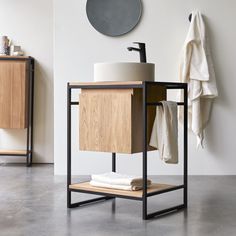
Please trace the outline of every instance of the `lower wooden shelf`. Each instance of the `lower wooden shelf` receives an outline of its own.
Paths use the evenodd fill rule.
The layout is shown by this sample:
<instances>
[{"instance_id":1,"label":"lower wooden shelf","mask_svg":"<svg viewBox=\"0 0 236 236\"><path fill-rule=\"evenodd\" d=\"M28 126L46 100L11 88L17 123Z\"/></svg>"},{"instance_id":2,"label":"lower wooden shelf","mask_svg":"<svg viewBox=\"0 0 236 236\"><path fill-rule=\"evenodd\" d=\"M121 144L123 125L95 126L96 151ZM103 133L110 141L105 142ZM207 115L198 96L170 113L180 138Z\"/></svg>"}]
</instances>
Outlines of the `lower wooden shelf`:
<instances>
[{"instance_id":1,"label":"lower wooden shelf","mask_svg":"<svg viewBox=\"0 0 236 236\"><path fill-rule=\"evenodd\" d=\"M0 150L0 155L27 155L27 150Z\"/></svg>"},{"instance_id":2,"label":"lower wooden shelf","mask_svg":"<svg viewBox=\"0 0 236 236\"><path fill-rule=\"evenodd\" d=\"M78 183L69 185L70 190L85 191L92 193L93 191L95 194L98 193L104 193L117 195L124 196L132 197L137 198L141 198L143 194L143 190L133 191L120 190L105 188L103 188L91 186L89 182L81 182L83 183ZM161 191L175 187L174 185L162 184L156 183L152 183L152 184L147 190L148 195L150 193Z\"/></svg>"}]
</instances>

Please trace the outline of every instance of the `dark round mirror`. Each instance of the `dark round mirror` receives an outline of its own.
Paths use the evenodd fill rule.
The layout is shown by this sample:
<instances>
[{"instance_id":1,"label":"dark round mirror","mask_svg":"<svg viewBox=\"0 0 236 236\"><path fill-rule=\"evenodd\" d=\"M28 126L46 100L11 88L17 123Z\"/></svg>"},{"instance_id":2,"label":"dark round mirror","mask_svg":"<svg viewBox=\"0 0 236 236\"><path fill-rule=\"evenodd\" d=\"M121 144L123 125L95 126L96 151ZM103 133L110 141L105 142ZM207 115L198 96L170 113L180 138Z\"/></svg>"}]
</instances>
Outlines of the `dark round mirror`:
<instances>
[{"instance_id":1,"label":"dark round mirror","mask_svg":"<svg viewBox=\"0 0 236 236\"><path fill-rule=\"evenodd\" d=\"M132 30L136 26L140 19L142 11L142 7L141 0L87 0L86 10L89 21L94 28L101 33L110 36L117 36L122 35Z\"/></svg>"}]
</instances>

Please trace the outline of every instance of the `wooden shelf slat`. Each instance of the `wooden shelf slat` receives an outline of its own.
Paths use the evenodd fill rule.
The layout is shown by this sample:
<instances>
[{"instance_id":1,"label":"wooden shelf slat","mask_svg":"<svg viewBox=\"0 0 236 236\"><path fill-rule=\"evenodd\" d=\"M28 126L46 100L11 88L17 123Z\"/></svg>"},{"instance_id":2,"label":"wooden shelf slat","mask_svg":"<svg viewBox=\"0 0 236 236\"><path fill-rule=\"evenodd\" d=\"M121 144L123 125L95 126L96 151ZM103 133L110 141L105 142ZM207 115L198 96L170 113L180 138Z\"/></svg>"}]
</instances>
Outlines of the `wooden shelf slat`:
<instances>
[{"instance_id":1,"label":"wooden shelf slat","mask_svg":"<svg viewBox=\"0 0 236 236\"><path fill-rule=\"evenodd\" d=\"M6 154L7 155L27 155L27 150L0 150L0 154L2 155Z\"/></svg>"},{"instance_id":2,"label":"wooden shelf slat","mask_svg":"<svg viewBox=\"0 0 236 236\"><path fill-rule=\"evenodd\" d=\"M72 184L68 187L71 189L78 190L90 191L96 193L96 192L103 193L114 194L124 196L134 197L141 198L143 193L143 191L142 190L134 191L119 190L107 188L103 188L91 186L89 182L85 182L81 183ZM154 183L148 188L147 193L153 193L151 192L161 191L170 188L174 187L174 185L164 184L156 183Z\"/></svg>"}]
</instances>

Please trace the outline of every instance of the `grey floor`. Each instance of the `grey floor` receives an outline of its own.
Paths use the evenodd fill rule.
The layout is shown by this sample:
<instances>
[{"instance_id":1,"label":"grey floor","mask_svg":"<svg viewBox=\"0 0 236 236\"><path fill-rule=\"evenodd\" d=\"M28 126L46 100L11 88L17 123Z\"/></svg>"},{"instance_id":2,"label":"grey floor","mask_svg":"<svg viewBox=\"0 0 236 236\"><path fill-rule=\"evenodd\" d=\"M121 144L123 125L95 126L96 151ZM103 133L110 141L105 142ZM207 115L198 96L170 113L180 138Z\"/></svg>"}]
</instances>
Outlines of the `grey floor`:
<instances>
[{"instance_id":1,"label":"grey floor","mask_svg":"<svg viewBox=\"0 0 236 236\"><path fill-rule=\"evenodd\" d=\"M43 235L56 236L66 235L87 236L115 236L119 235L126 236L132 235L139 236L149 235L152 236L156 235L160 236L165 235L183 236L226 235L236 235L236 176L229 176L189 177L189 205L188 210L166 215L156 219L145 221L141 220L141 203L136 201L120 199L112 200L75 209L70 210L66 208L66 176L53 176L53 165L36 165L31 168L17 165L6 165L2 164L0 167L0 236L16 236L20 235L25 236L39 236ZM182 198L181 191L174 194L165 194L161 197L152 197L148 203L149 211L153 211L176 204L180 203ZM173 183L181 181L180 177L156 176L155 178L157 182L168 182ZM75 193L76 200L81 199L85 199L92 196L77 194Z\"/></svg>"}]
</instances>

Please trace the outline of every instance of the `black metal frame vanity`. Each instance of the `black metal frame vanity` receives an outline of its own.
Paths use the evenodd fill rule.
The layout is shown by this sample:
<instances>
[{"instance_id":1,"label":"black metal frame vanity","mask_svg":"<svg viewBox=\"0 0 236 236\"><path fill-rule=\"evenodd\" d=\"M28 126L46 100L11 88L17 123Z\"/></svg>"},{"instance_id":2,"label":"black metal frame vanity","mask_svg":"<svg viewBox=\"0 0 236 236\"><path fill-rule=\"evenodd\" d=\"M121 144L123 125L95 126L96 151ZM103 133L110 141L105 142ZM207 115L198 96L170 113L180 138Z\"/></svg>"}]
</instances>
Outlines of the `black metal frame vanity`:
<instances>
[{"instance_id":1,"label":"black metal frame vanity","mask_svg":"<svg viewBox=\"0 0 236 236\"><path fill-rule=\"evenodd\" d=\"M187 83L162 82L143 82L139 84L107 85L81 84L83 83L68 83L67 88L67 208L73 208L95 202L116 198L124 198L134 200L142 201L142 217L144 220L152 218L156 216L164 214L182 209L187 208L188 196L188 153L187 112L188 107L187 104ZM71 110L72 106L78 106L80 102L72 101L72 91L86 88L93 89L115 89L138 88L142 89L143 100L142 103L143 109L142 120L143 138L142 136L143 144L142 151L143 155L142 164L143 189L140 195L136 194L131 191L123 191L123 193L112 191L104 191L101 189L90 189L83 187L83 183L72 183L72 176L71 169L72 165L71 144ZM184 90L184 102L178 102L178 106L183 106L184 117L183 126L183 133L184 137L183 146L183 183L180 185L166 186L163 188L149 191L147 187L147 155L148 151L147 146L147 110L148 106L158 106L162 104L159 102L147 102L147 92L149 86L159 86L164 86L166 90L173 89L180 89ZM162 210L149 213L147 211L148 198L153 196L178 190L183 189L183 201L181 204ZM73 203L71 198L72 192L86 193L103 196L97 198ZM112 171L116 172L116 153L112 153Z\"/></svg>"}]
</instances>

